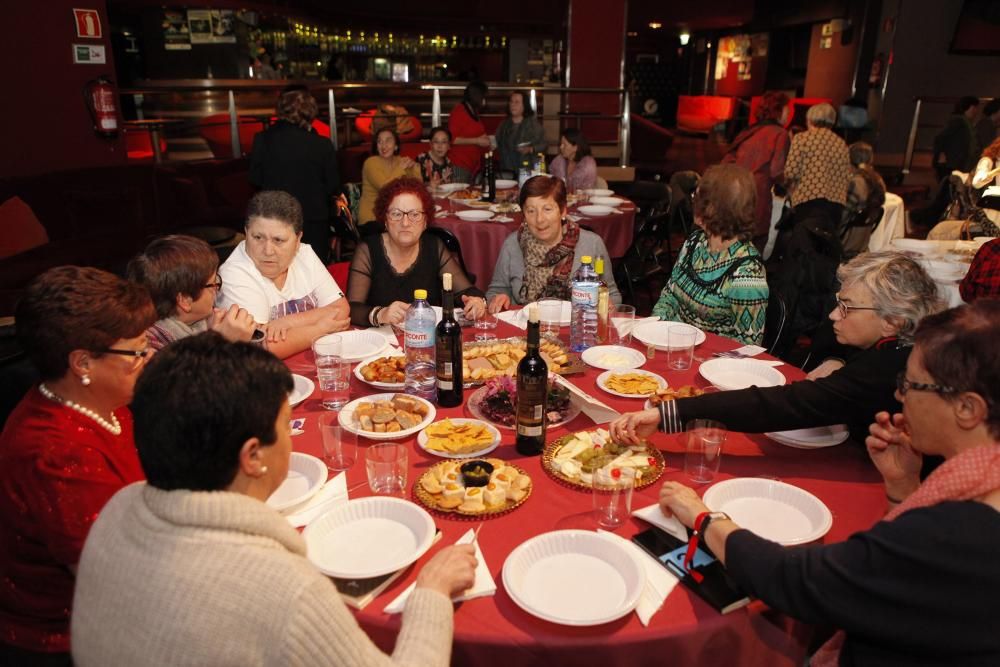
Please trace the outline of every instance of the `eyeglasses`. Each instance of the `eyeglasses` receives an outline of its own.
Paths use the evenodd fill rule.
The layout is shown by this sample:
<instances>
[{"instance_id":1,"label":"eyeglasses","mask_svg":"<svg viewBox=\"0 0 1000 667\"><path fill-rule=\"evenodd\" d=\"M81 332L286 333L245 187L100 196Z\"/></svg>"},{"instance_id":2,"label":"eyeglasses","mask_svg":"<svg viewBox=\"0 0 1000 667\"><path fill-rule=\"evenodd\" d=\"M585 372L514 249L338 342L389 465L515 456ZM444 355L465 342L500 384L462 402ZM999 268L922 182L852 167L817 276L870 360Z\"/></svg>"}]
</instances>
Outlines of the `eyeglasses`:
<instances>
[{"instance_id":1,"label":"eyeglasses","mask_svg":"<svg viewBox=\"0 0 1000 667\"><path fill-rule=\"evenodd\" d=\"M910 390L930 392L940 394L952 394L958 392L955 388L944 385L914 382L907 379L904 372L899 372L896 378L896 387L900 395L905 395Z\"/></svg>"},{"instance_id":2,"label":"eyeglasses","mask_svg":"<svg viewBox=\"0 0 1000 667\"><path fill-rule=\"evenodd\" d=\"M839 298L837 294L836 303L836 307L841 318L846 318L851 311L877 311L878 309L874 307L865 307L849 305Z\"/></svg>"},{"instance_id":3,"label":"eyeglasses","mask_svg":"<svg viewBox=\"0 0 1000 667\"><path fill-rule=\"evenodd\" d=\"M211 283L201 286L205 289L214 289L218 292L221 291L223 283L221 276L217 274L215 281Z\"/></svg>"},{"instance_id":4,"label":"eyeglasses","mask_svg":"<svg viewBox=\"0 0 1000 667\"><path fill-rule=\"evenodd\" d=\"M398 222L402 221L404 217L408 218L411 222L418 223L423 221L426 215L424 211L413 209L415 210L404 211L400 209L389 209L387 216L390 221L394 222Z\"/></svg>"}]
</instances>

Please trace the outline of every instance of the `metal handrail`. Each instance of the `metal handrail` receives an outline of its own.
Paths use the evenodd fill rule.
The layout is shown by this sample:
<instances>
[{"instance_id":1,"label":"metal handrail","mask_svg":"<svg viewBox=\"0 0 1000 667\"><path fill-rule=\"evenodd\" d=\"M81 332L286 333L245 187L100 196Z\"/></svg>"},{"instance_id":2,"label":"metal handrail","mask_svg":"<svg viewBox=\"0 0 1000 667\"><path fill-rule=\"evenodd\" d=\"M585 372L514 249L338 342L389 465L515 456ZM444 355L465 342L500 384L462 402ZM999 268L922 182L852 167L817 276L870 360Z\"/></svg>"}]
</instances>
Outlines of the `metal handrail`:
<instances>
[{"instance_id":1,"label":"metal handrail","mask_svg":"<svg viewBox=\"0 0 1000 667\"><path fill-rule=\"evenodd\" d=\"M957 97L935 96L923 95L914 97L914 108L909 131L906 148L904 154L902 169L902 173L905 175L910 173L913 158L916 147L917 134L920 127L940 127L936 125L920 125L920 118L921 112L924 104L945 104L954 105L961 99ZM980 102L984 103L989 101L993 98L980 98Z\"/></svg>"}]
</instances>

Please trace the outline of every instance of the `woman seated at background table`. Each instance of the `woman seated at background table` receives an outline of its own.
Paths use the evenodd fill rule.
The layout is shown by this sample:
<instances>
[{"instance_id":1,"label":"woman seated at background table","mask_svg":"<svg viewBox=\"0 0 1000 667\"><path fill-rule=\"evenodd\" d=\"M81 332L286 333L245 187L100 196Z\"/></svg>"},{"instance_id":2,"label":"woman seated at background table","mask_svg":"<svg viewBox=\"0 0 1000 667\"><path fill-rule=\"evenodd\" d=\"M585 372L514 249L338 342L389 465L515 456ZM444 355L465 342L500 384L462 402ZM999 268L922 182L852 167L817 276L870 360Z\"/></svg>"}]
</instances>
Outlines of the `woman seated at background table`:
<instances>
[{"instance_id":1,"label":"woman seated at background table","mask_svg":"<svg viewBox=\"0 0 1000 667\"><path fill-rule=\"evenodd\" d=\"M380 190L392 180L405 176L420 178L420 168L411 158L399 155L400 150L399 139L395 131L389 128L382 128L374 134L372 144L372 155L365 160L362 171L362 192L359 204L358 218L360 224L366 224L376 219L374 211L374 204Z\"/></svg>"},{"instance_id":2,"label":"woman seated at background table","mask_svg":"<svg viewBox=\"0 0 1000 667\"><path fill-rule=\"evenodd\" d=\"M1000 549L1000 361L995 340L1000 332L1000 301L985 300L930 316L922 321L916 333L914 350L897 382L903 414L878 413L866 443L870 457L883 478L890 511L881 522L841 543L785 548L742 529L724 513L711 514L694 490L675 482L666 482L660 492L660 505L667 517L673 515L689 528L700 524L699 534L741 588L771 607L809 623L831 625L841 629L808 663L814 667L839 665L959 665L971 667L1000 664L1000 641L995 614L1000 578L996 555ZM919 475L924 455L944 456L945 462L921 483Z\"/></svg>"},{"instance_id":3,"label":"woman seated at background table","mask_svg":"<svg viewBox=\"0 0 1000 667\"><path fill-rule=\"evenodd\" d=\"M599 236L567 218L566 185L561 179L544 175L530 178L520 190L519 201L523 215L523 223L519 229L507 237L502 246L487 293L490 313L497 313L513 305L523 305L543 298L570 300L571 278L581 264L582 257L605 258L605 266L602 278L608 286L610 300L615 304L621 304L621 296L614 279L607 249Z\"/></svg>"},{"instance_id":4,"label":"woman seated at background table","mask_svg":"<svg viewBox=\"0 0 1000 667\"><path fill-rule=\"evenodd\" d=\"M547 146L542 125L535 116L535 111L528 103L523 91L512 91L508 99L507 117L500 123L496 133L497 149L499 153L499 167L504 177L516 179L523 159L539 152L544 152Z\"/></svg>"},{"instance_id":5,"label":"woman seated at background table","mask_svg":"<svg viewBox=\"0 0 1000 667\"><path fill-rule=\"evenodd\" d=\"M431 129L429 137L431 149L417 156L416 161L424 181L429 187L434 188L444 183L452 183L453 166L448 156L451 143L451 132L445 127L440 126Z\"/></svg>"},{"instance_id":6,"label":"woman seated at background table","mask_svg":"<svg viewBox=\"0 0 1000 667\"><path fill-rule=\"evenodd\" d=\"M574 193L583 189L596 187L597 169L596 162L592 156L589 144L580 130L573 128L568 128L562 131L559 146L559 155L552 160L550 167L551 174L565 181L569 192Z\"/></svg>"},{"instance_id":7,"label":"woman seated at background table","mask_svg":"<svg viewBox=\"0 0 1000 667\"><path fill-rule=\"evenodd\" d=\"M473 81L467 85L463 93L462 101L451 110L448 120L448 127L451 133L453 145L460 148L452 151L451 159L455 168L453 178L458 182L470 182L480 169L482 156L490 147L491 143L484 124L479 115L486 107L487 85L479 81Z\"/></svg>"},{"instance_id":8,"label":"woman seated at background table","mask_svg":"<svg viewBox=\"0 0 1000 667\"><path fill-rule=\"evenodd\" d=\"M486 310L482 292L472 284L461 268L457 259L436 236L425 234L428 218L434 211L433 200L420 179L400 178L389 183L380 192L375 204L375 212L378 220L384 223L385 232L365 236L355 250L351 265L347 291L352 323L359 327L376 326L384 324L401 325L416 289L426 289L431 305L441 305L441 275L451 272L453 279L453 291L469 319L478 319Z\"/></svg>"},{"instance_id":9,"label":"woman seated at background table","mask_svg":"<svg viewBox=\"0 0 1000 667\"><path fill-rule=\"evenodd\" d=\"M686 322L700 328L744 343L759 344L762 339L769 293L764 265L759 253L750 240L755 225L756 186L750 171L736 164L721 164L707 169L696 191L694 201L695 230L682 246L670 277L652 311L660 319Z\"/></svg>"},{"instance_id":10,"label":"woman seated at background table","mask_svg":"<svg viewBox=\"0 0 1000 667\"><path fill-rule=\"evenodd\" d=\"M287 396L293 385L291 374L281 361L255 345L228 342L211 331L169 345L137 382L134 408L138 452L149 482L128 486L111 500L94 525L81 558L72 629L73 657L79 667L115 665L448 665L453 631L452 595L473 585L476 561L471 544L442 549L422 567L404 612L393 656L384 655L362 631L331 580L308 562L304 538L282 516L263 502L286 480L292 447Z\"/></svg>"},{"instance_id":11,"label":"woman seated at background table","mask_svg":"<svg viewBox=\"0 0 1000 667\"><path fill-rule=\"evenodd\" d=\"M837 306L829 314L838 343L863 349L846 365L830 360L829 375L812 381L804 380L781 386L722 392L664 402L656 408L626 414L613 422L610 428L612 434L629 442L636 442L636 435L658 427L667 432L680 432L691 419L706 418L720 421L733 431L759 433L846 423L854 440L862 443L874 413L881 411L897 412L900 404L895 397L895 377L904 368L910 352L913 334L923 317L940 310L942 306L935 283L915 261L897 252L863 253L838 270L841 289L837 296Z\"/></svg>"},{"instance_id":12,"label":"woman seated at background table","mask_svg":"<svg viewBox=\"0 0 1000 667\"><path fill-rule=\"evenodd\" d=\"M315 339L325 334L343 330L349 326L349 310L342 291L310 246L301 243L303 221L301 208L297 200L287 193L279 191L262 191L252 197L248 206L245 240L241 242L218 271L222 281L222 291L218 298L221 307L227 308L235 304L245 309L259 325L266 325L267 349L282 359L308 348Z\"/></svg>"},{"instance_id":13,"label":"woman seated at background table","mask_svg":"<svg viewBox=\"0 0 1000 667\"><path fill-rule=\"evenodd\" d=\"M133 258L128 264L127 273L130 280L144 286L150 292L159 320L147 330L150 346L157 351L176 340L211 329L217 331L230 341L248 341L255 337L262 343L265 333L257 328L254 318L244 309L233 303L227 310L213 308L215 300L221 290L222 282L218 274L218 255L204 240L184 235L170 235L153 240L142 253Z\"/></svg>"},{"instance_id":14,"label":"woman seated at background table","mask_svg":"<svg viewBox=\"0 0 1000 667\"><path fill-rule=\"evenodd\" d=\"M33 281L16 307L17 340L39 374L42 383L30 390L10 415L0 438L0 627L0 665L70 664L70 613L77 566L84 540L98 512L117 490L144 477L135 448L130 410L134 383L151 352L145 331L157 318L147 289L95 268L66 266L50 269Z\"/></svg>"}]
</instances>

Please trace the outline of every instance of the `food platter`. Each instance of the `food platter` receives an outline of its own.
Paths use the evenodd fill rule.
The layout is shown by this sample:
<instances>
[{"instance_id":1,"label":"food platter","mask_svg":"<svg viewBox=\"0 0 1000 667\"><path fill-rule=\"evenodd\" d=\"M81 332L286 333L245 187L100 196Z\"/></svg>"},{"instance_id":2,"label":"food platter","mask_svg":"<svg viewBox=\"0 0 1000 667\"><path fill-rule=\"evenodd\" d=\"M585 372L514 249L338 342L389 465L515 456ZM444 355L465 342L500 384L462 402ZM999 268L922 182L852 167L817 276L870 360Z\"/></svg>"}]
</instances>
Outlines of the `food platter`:
<instances>
[{"instance_id":1,"label":"food platter","mask_svg":"<svg viewBox=\"0 0 1000 667\"><path fill-rule=\"evenodd\" d=\"M597 378L596 382L599 388L610 394L624 398L646 398L657 391L668 386L667 381L661 376L655 373L637 368L632 369L620 369L603 371ZM649 392L641 391L630 392L615 388L609 385L617 381L626 382L629 378L635 377L637 382L639 377L647 378L649 386L656 385Z\"/></svg>"},{"instance_id":2,"label":"food platter","mask_svg":"<svg viewBox=\"0 0 1000 667\"><path fill-rule=\"evenodd\" d=\"M479 342L468 342L463 347L463 378L466 386L480 385L490 379L504 375L513 375L516 371L517 364L526 352L526 340L523 336ZM540 342L540 354L547 361L549 373L565 374L577 372L584 369L578 355L571 355L564 343L555 337L543 336Z\"/></svg>"},{"instance_id":3,"label":"food platter","mask_svg":"<svg viewBox=\"0 0 1000 667\"><path fill-rule=\"evenodd\" d=\"M367 379L365 376L366 369L372 364L376 362L382 362L389 359L393 360L397 366L403 365L398 363L398 360L406 360L402 355L381 355L366 359L355 366L353 373L358 380L377 388L391 390L403 390L405 386L405 382L401 379L397 382L382 381L374 379ZM397 377L401 377L403 368L399 368ZM383 371L388 371L386 367Z\"/></svg>"},{"instance_id":4,"label":"food platter","mask_svg":"<svg viewBox=\"0 0 1000 667\"><path fill-rule=\"evenodd\" d=\"M659 390L654 394L649 396L644 406L647 409L655 407L664 402L681 398L701 396L709 391L692 385L683 385L678 387L666 387ZM711 387L710 390L714 391L715 387Z\"/></svg>"},{"instance_id":5,"label":"food platter","mask_svg":"<svg viewBox=\"0 0 1000 667\"><path fill-rule=\"evenodd\" d=\"M592 432L580 432L564 436L549 443L542 452L542 467L554 479L574 488L590 490L592 483L592 475L585 472L575 475L567 474L569 469L559 457L563 457L566 452L560 452L562 447L585 435L593 439L595 435L598 440L610 441L610 437L603 428ZM614 445L633 452L630 456L645 457L647 466L634 467L639 474L636 478L635 489L642 489L654 483L664 473L665 461L661 452L647 442L637 446ZM580 451L598 449L594 443L584 443L588 446ZM616 466L611 467L633 467L631 466ZM624 451L615 457L623 455ZM636 458L632 462L639 462Z\"/></svg>"},{"instance_id":6,"label":"food platter","mask_svg":"<svg viewBox=\"0 0 1000 667\"><path fill-rule=\"evenodd\" d=\"M436 409L431 403L419 397L396 393L384 393L367 396L351 401L341 408L338 418L340 425L353 434L374 440L393 440L406 438L417 433L428 425L433 422L436 415ZM382 402L398 402L400 398L417 402L424 412L421 422L407 428L403 428L404 424L395 420L401 429L394 431L371 431L364 428L361 424L361 418L369 407L364 404L376 404ZM420 415L409 410L403 410L408 413Z\"/></svg>"},{"instance_id":7,"label":"food platter","mask_svg":"<svg viewBox=\"0 0 1000 667\"><path fill-rule=\"evenodd\" d=\"M469 411L473 416L498 428L509 430L514 430L513 419L511 425L491 418L487 413L482 404L489 390L489 386L481 386L468 398L467 405ZM548 423L547 428L555 428L560 427L574 420L581 412L581 407L571 400L563 411L560 419Z\"/></svg>"},{"instance_id":8,"label":"food platter","mask_svg":"<svg viewBox=\"0 0 1000 667\"><path fill-rule=\"evenodd\" d=\"M636 349L618 345L597 345L589 348L582 353L582 360L589 365L598 368L607 370L616 369L633 369L641 367L647 360L645 355Z\"/></svg>"},{"instance_id":9,"label":"food platter","mask_svg":"<svg viewBox=\"0 0 1000 667\"><path fill-rule=\"evenodd\" d=\"M425 451L435 456L451 459L466 459L480 457L494 450L499 446L501 439L501 434L493 425L484 420L479 419L449 418L430 425L420 432L417 439L418 445ZM446 432L448 425L453 425L458 428L475 428L482 427L491 438L488 443L474 446L466 452L455 446L459 434ZM443 448L436 447L434 443L447 441L447 445Z\"/></svg>"},{"instance_id":10,"label":"food platter","mask_svg":"<svg viewBox=\"0 0 1000 667\"><path fill-rule=\"evenodd\" d=\"M425 472L413 485L414 497L424 506L434 511L468 518L491 518L505 514L519 507L530 497L534 483L524 470L517 466L496 458L480 459L491 465L493 470L490 474L490 485L496 487L490 492L504 495L502 503L485 504L487 486L477 487L465 487L460 470L464 465L479 459L448 460L437 464ZM466 506L467 495L474 488L483 489L476 495L481 495L480 502L482 509L474 511ZM455 487L448 492L462 493L462 503L455 507L456 495L450 503L445 497L445 485L451 485ZM501 478L508 485L507 489L501 489ZM443 488L438 493L432 493L439 487Z\"/></svg>"}]
</instances>

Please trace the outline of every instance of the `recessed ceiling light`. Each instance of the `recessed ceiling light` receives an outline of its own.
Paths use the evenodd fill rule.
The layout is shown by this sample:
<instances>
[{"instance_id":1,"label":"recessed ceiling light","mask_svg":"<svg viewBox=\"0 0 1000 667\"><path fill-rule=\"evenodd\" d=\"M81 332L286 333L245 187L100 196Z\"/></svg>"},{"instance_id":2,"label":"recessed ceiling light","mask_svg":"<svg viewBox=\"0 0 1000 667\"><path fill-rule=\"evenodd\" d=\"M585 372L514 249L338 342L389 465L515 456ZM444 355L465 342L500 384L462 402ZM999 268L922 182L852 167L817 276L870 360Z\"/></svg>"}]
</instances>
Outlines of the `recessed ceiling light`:
<instances>
[{"instance_id":1,"label":"recessed ceiling light","mask_svg":"<svg viewBox=\"0 0 1000 667\"><path fill-rule=\"evenodd\" d=\"M648 24L651 29L656 30L662 28L662 23L653 21Z\"/></svg>"}]
</instances>

